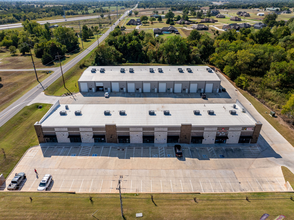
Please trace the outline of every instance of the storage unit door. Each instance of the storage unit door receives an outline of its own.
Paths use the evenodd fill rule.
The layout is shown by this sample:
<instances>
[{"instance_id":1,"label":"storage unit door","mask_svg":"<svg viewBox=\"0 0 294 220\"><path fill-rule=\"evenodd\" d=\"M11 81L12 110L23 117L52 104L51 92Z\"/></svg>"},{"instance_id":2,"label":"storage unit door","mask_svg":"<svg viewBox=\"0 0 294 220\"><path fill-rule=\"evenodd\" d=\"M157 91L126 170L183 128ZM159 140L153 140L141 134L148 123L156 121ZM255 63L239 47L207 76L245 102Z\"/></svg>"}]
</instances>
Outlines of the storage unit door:
<instances>
[{"instance_id":1,"label":"storage unit door","mask_svg":"<svg viewBox=\"0 0 294 220\"><path fill-rule=\"evenodd\" d=\"M182 88L182 84L176 83L175 82L174 89L174 93L181 93Z\"/></svg>"},{"instance_id":2,"label":"storage unit door","mask_svg":"<svg viewBox=\"0 0 294 220\"><path fill-rule=\"evenodd\" d=\"M196 93L197 91L197 84L190 84L190 93Z\"/></svg>"},{"instance_id":3,"label":"storage unit door","mask_svg":"<svg viewBox=\"0 0 294 220\"><path fill-rule=\"evenodd\" d=\"M119 92L119 83L114 83L113 81L112 86L112 92Z\"/></svg>"},{"instance_id":4,"label":"storage unit door","mask_svg":"<svg viewBox=\"0 0 294 220\"><path fill-rule=\"evenodd\" d=\"M149 83L143 83L143 92L150 92L151 84Z\"/></svg>"},{"instance_id":5,"label":"storage unit door","mask_svg":"<svg viewBox=\"0 0 294 220\"><path fill-rule=\"evenodd\" d=\"M205 93L212 93L213 89L213 84L206 84L205 91Z\"/></svg>"},{"instance_id":6,"label":"storage unit door","mask_svg":"<svg viewBox=\"0 0 294 220\"><path fill-rule=\"evenodd\" d=\"M129 83L127 84L128 90L128 92L135 92L135 83Z\"/></svg>"},{"instance_id":7,"label":"storage unit door","mask_svg":"<svg viewBox=\"0 0 294 220\"><path fill-rule=\"evenodd\" d=\"M80 83L80 85L81 89L80 87L81 92L88 92L88 87L87 83Z\"/></svg>"},{"instance_id":8,"label":"storage unit door","mask_svg":"<svg viewBox=\"0 0 294 220\"><path fill-rule=\"evenodd\" d=\"M159 83L159 92L166 92L166 83Z\"/></svg>"}]
</instances>

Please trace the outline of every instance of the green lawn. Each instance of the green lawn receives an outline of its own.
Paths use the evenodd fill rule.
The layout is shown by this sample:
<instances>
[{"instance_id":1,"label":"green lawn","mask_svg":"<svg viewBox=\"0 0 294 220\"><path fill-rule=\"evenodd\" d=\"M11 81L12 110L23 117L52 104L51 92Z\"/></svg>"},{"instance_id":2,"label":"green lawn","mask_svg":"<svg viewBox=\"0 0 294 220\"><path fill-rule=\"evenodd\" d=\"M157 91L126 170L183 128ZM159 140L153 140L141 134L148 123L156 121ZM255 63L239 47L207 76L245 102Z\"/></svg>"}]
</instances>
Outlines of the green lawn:
<instances>
[{"instance_id":1,"label":"green lawn","mask_svg":"<svg viewBox=\"0 0 294 220\"><path fill-rule=\"evenodd\" d=\"M290 181L289 182L293 189L294 189L294 175L287 167L283 166L281 168L285 179L286 181Z\"/></svg>"},{"instance_id":2,"label":"green lawn","mask_svg":"<svg viewBox=\"0 0 294 220\"><path fill-rule=\"evenodd\" d=\"M5 151L6 158L5 158L1 149L0 154L0 173L2 173L6 178L8 175L28 148L29 148L38 144L37 136L36 136L34 128L34 123L42 118L42 117L49 109L51 105L47 104L34 104L24 108L10 120L0 128L0 144L1 148ZM44 107L41 109L36 108L40 105Z\"/></svg>"},{"instance_id":3,"label":"green lawn","mask_svg":"<svg viewBox=\"0 0 294 220\"><path fill-rule=\"evenodd\" d=\"M294 194L290 193L241 193L239 194L154 194L154 204L151 200L150 194L123 194L123 207L125 219L135 219L136 213L143 213L143 219L196 219L225 220L232 219L236 220L243 219L259 219L265 212L270 215L269 220L273 219L279 215L285 215L286 219L290 219L293 214L294 202L289 198ZM1 209L1 219L11 219L12 217L16 219L116 219L121 219L120 204L118 194L77 194L45 193L0 193ZM91 203L88 196L92 196L92 201ZM247 195L249 201L245 200ZM33 198L31 203L29 197ZM94 217L91 215L95 212ZM196 203L193 199L196 198Z\"/></svg>"}]
</instances>

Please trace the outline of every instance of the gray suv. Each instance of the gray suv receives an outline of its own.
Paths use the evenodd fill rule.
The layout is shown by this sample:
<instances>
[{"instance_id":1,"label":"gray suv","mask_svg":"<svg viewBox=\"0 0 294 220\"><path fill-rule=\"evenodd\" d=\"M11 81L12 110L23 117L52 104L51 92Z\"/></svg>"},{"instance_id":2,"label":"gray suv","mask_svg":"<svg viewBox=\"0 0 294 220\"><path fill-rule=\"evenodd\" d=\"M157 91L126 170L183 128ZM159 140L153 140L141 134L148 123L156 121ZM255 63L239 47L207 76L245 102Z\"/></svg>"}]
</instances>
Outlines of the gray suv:
<instances>
[{"instance_id":1,"label":"gray suv","mask_svg":"<svg viewBox=\"0 0 294 220\"><path fill-rule=\"evenodd\" d=\"M22 181L27 178L26 177L26 176L24 172L19 172L21 173L16 174L9 185L8 185L7 189L10 190L18 190Z\"/></svg>"}]
</instances>

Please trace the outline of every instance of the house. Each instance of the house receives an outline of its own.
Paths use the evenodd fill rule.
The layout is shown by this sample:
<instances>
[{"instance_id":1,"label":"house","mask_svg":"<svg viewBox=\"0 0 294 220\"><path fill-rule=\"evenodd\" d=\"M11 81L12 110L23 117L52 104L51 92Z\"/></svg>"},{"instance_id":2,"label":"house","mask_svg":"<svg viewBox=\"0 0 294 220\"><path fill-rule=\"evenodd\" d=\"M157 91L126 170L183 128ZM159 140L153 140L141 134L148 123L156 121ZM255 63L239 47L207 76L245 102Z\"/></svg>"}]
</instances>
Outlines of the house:
<instances>
[{"instance_id":1,"label":"house","mask_svg":"<svg viewBox=\"0 0 294 220\"><path fill-rule=\"evenodd\" d=\"M241 23L243 24L239 24L241 30L242 27L243 28L251 28L251 25L247 23Z\"/></svg>"},{"instance_id":2,"label":"house","mask_svg":"<svg viewBox=\"0 0 294 220\"><path fill-rule=\"evenodd\" d=\"M180 24L185 24L190 25L192 22L184 20L185 19L181 19L175 23Z\"/></svg>"},{"instance_id":3,"label":"house","mask_svg":"<svg viewBox=\"0 0 294 220\"><path fill-rule=\"evenodd\" d=\"M238 30L240 29L240 26L236 23L231 23L233 24L228 24L223 26L222 29L226 31L229 30L233 29Z\"/></svg>"},{"instance_id":4,"label":"house","mask_svg":"<svg viewBox=\"0 0 294 220\"><path fill-rule=\"evenodd\" d=\"M216 15L220 14L219 10L214 10L216 9L212 10L211 11L211 16L216 16Z\"/></svg>"},{"instance_id":5,"label":"house","mask_svg":"<svg viewBox=\"0 0 294 220\"><path fill-rule=\"evenodd\" d=\"M194 25L190 28L194 29L199 30L208 30L208 26L206 26L203 24L196 24L198 25Z\"/></svg>"},{"instance_id":6,"label":"house","mask_svg":"<svg viewBox=\"0 0 294 220\"><path fill-rule=\"evenodd\" d=\"M168 26L170 27L164 27L161 29L162 33L167 32L172 33L179 34L178 30L173 26Z\"/></svg>"},{"instance_id":7,"label":"house","mask_svg":"<svg viewBox=\"0 0 294 220\"><path fill-rule=\"evenodd\" d=\"M266 8L266 11L272 11L270 12L276 11L280 11L280 8L275 8L271 7L273 8Z\"/></svg>"},{"instance_id":8,"label":"house","mask_svg":"<svg viewBox=\"0 0 294 220\"><path fill-rule=\"evenodd\" d=\"M217 16L216 14L216 18L225 18L226 16L222 14L218 14Z\"/></svg>"},{"instance_id":9,"label":"house","mask_svg":"<svg viewBox=\"0 0 294 220\"><path fill-rule=\"evenodd\" d=\"M151 15L150 17L156 18L161 17L161 15L155 14Z\"/></svg>"},{"instance_id":10,"label":"house","mask_svg":"<svg viewBox=\"0 0 294 220\"><path fill-rule=\"evenodd\" d=\"M126 25L141 25L141 23L140 19L136 19L135 21L135 19L131 19Z\"/></svg>"},{"instance_id":11,"label":"house","mask_svg":"<svg viewBox=\"0 0 294 220\"><path fill-rule=\"evenodd\" d=\"M216 20L208 18L205 18L201 20L200 23L214 23L218 21L219 20Z\"/></svg>"},{"instance_id":12,"label":"house","mask_svg":"<svg viewBox=\"0 0 294 220\"><path fill-rule=\"evenodd\" d=\"M242 12L237 12L237 15L245 17L250 17L250 14L244 11L243 12L241 11Z\"/></svg>"},{"instance_id":13,"label":"house","mask_svg":"<svg viewBox=\"0 0 294 220\"><path fill-rule=\"evenodd\" d=\"M267 26L267 25L261 22L255 24L252 26L256 29L262 29L262 28Z\"/></svg>"},{"instance_id":14,"label":"house","mask_svg":"<svg viewBox=\"0 0 294 220\"><path fill-rule=\"evenodd\" d=\"M264 13L257 13L257 16L264 16Z\"/></svg>"},{"instance_id":15,"label":"house","mask_svg":"<svg viewBox=\"0 0 294 220\"><path fill-rule=\"evenodd\" d=\"M284 11L280 12L283 14L290 14L292 12L290 10L286 10Z\"/></svg>"},{"instance_id":16,"label":"house","mask_svg":"<svg viewBox=\"0 0 294 220\"><path fill-rule=\"evenodd\" d=\"M241 21L241 18L240 18L236 16L232 17L229 19L232 21Z\"/></svg>"},{"instance_id":17,"label":"house","mask_svg":"<svg viewBox=\"0 0 294 220\"><path fill-rule=\"evenodd\" d=\"M157 35L162 34L162 30L159 28L154 28L153 31L155 36L157 33Z\"/></svg>"}]
</instances>

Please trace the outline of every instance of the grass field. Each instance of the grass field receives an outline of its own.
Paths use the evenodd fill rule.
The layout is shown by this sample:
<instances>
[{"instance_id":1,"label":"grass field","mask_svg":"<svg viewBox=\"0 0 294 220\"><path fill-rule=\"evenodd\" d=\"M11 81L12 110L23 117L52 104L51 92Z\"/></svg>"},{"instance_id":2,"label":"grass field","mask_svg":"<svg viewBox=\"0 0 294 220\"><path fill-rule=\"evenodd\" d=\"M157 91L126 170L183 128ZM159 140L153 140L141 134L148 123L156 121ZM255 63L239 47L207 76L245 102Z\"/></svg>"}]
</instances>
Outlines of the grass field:
<instances>
[{"instance_id":1,"label":"grass field","mask_svg":"<svg viewBox=\"0 0 294 220\"><path fill-rule=\"evenodd\" d=\"M154 194L152 203L150 194L123 194L123 208L125 219L135 219L136 213L143 213L143 219L199 219L204 220L208 219L212 220L216 219L220 220L235 219L233 220L246 219L259 219L265 212L270 215L269 220L272 220L279 215L285 215L287 220L293 217L294 202L289 198L294 194L290 193L245 193L243 194ZM0 193L1 209L1 218L6 219L15 218L24 219L121 219L120 204L118 194L77 194L45 193ZM88 199L91 195L93 203ZM247 195L249 201L245 200ZM32 202L29 201L31 196ZM95 212L94 216L91 215Z\"/></svg>"},{"instance_id":2,"label":"grass field","mask_svg":"<svg viewBox=\"0 0 294 220\"><path fill-rule=\"evenodd\" d=\"M294 187L294 174L286 167L282 166L281 168L285 179L286 181L290 181L289 182L293 189Z\"/></svg>"},{"instance_id":3,"label":"grass field","mask_svg":"<svg viewBox=\"0 0 294 220\"><path fill-rule=\"evenodd\" d=\"M27 149L38 144L37 136L36 136L34 128L34 123L42 118L42 117L49 109L51 105L46 104L34 104L24 108L10 120L0 128L0 144L1 148L5 151L6 158L5 159L2 149L0 152L0 173L7 177ZM40 109L36 108L40 105L44 107Z\"/></svg>"}]
</instances>

